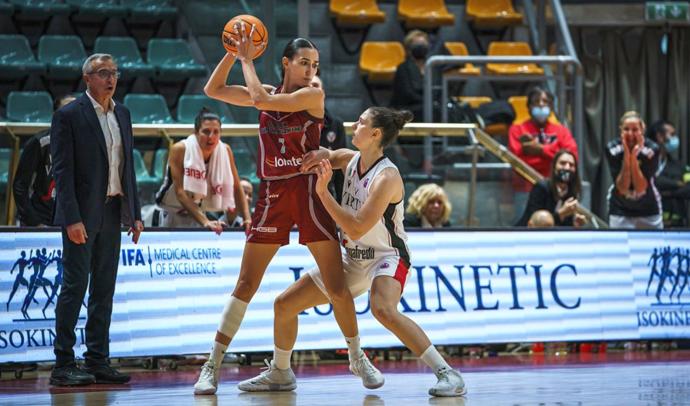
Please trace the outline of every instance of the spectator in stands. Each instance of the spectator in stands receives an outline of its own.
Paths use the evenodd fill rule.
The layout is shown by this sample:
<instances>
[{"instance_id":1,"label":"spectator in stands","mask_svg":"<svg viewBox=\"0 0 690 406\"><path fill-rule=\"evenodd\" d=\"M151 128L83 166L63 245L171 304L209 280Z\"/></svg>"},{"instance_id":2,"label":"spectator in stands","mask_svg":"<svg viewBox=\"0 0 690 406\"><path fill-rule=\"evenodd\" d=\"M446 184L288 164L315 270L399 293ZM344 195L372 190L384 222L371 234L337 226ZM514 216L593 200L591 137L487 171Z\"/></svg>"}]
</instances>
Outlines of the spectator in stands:
<instances>
[{"instance_id":1,"label":"spectator in stands","mask_svg":"<svg viewBox=\"0 0 690 406\"><path fill-rule=\"evenodd\" d=\"M527 223L527 228L549 228L554 227L555 223L554 217L550 211L542 209L534 211L530 217Z\"/></svg>"},{"instance_id":2,"label":"spectator in stands","mask_svg":"<svg viewBox=\"0 0 690 406\"><path fill-rule=\"evenodd\" d=\"M690 185L686 182L690 182L690 168L681 161L678 156L680 142L673 125L665 120L658 120L649 127L645 134L646 138L656 143L659 148L659 161L656 176L655 183L661 194L662 198L663 217L664 227L671 227L688 226L686 200L690 199Z\"/></svg>"},{"instance_id":3,"label":"spectator in stands","mask_svg":"<svg viewBox=\"0 0 690 406\"><path fill-rule=\"evenodd\" d=\"M509 130L508 141L508 149L545 177L549 177L553 159L556 153L562 149L570 151L577 160L577 145L570 132L564 125L549 122L549 117L553 111L554 97L550 92L540 87L534 87L527 96L530 118L522 123L512 125ZM519 176L514 176L513 186L515 193L515 213L519 216L524 210L531 184Z\"/></svg>"},{"instance_id":4,"label":"spectator in stands","mask_svg":"<svg viewBox=\"0 0 690 406\"><path fill-rule=\"evenodd\" d=\"M97 383L125 384L131 378L109 366L109 333L119 258L122 222L126 224L135 244L144 228L142 223L133 162L133 138L130 112L125 106L113 100L119 72L111 54L93 54L86 59L82 69L87 90L82 96L55 112L51 125L51 152L56 194L54 223L62 227L62 257L63 269L62 284L55 310L55 332L54 349L56 360L50 379L50 385L70 386ZM74 346L76 342L75 329L87 288L89 292L86 333L85 369L79 368L75 361Z\"/></svg>"},{"instance_id":5,"label":"spectator in stands","mask_svg":"<svg viewBox=\"0 0 690 406\"><path fill-rule=\"evenodd\" d=\"M212 220L207 217L206 212L226 211L228 221L233 220L239 210L243 219L243 225L248 232L251 225L251 218L245 195L241 185L231 148L220 140L221 126L221 118L204 107L195 118L194 132L185 139L176 143L171 147L168 161L166 177L160 190L156 195L156 202L164 211L161 226L166 227L205 227L219 234L227 224L220 220Z\"/></svg>"},{"instance_id":6,"label":"spectator in stands","mask_svg":"<svg viewBox=\"0 0 690 406\"><path fill-rule=\"evenodd\" d=\"M329 110L325 108L323 128L321 130L320 145L321 146L330 150L335 150L347 147L345 129L342 121L331 114ZM342 195L344 176L341 170L334 170L333 178L329 185L329 189L337 201L341 201ZM317 75L312 80L312 87L323 88L323 83L320 77L320 71L317 71Z\"/></svg>"},{"instance_id":7,"label":"spectator in stands","mask_svg":"<svg viewBox=\"0 0 690 406\"><path fill-rule=\"evenodd\" d=\"M452 211L452 207L447 195L443 188L433 183L429 183L418 187L412 194L408 200L407 213L404 220L404 226L409 227L433 228L448 227L451 225L449 219Z\"/></svg>"},{"instance_id":8,"label":"spectator in stands","mask_svg":"<svg viewBox=\"0 0 690 406\"><path fill-rule=\"evenodd\" d=\"M638 112L628 111L620 118L620 137L608 143L606 152L614 182L609 191L609 223L612 228L644 228L659 229L663 228L661 200L655 184L654 178L658 168L659 148L656 143L644 137L645 124Z\"/></svg>"},{"instance_id":9,"label":"spectator in stands","mask_svg":"<svg viewBox=\"0 0 690 406\"><path fill-rule=\"evenodd\" d=\"M391 102L391 106L395 108L409 110L414 114L414 121L420 122L424 121L423 108L423 100L424 78L423 80L424 67L430 48L430 43L428 33L415 29L409 32L405 37L403 42L406 52L406 58L404 62L397 67L393 83L393 92Z\"/></svg>"},{"instance_id":10,"label":"spectator in stands","mask_svg":"<svg viewBox=\"0 0 690 406\"><path fill-rule=\"evenodd\" d=\"M17 215L21 226L47 226L52 224L53 210L55 198L54 193L55 184L52 172L52 161L50 153L50 129L46 129L31 137L24 145L15 174L13 189ZM66 95L57 99L55 105L55 111L75 100L74 96Z\"/></svg>"},{"instance_id":11,"label":"spectator in stands","mask_svg":"<svg viewBox=\"0 0 690 406\"><path fill-rule=\"evenodd\" d=\"M545 210L552 213L552 223L559 226L572 226L579 227L585 224L586 219L583 215L576 213L581 186L575 155L567 150L561 150L555 155L549 177L536 183L530 193L526 208L521 218L516 225L521 226L529 226L529 222L536 211Z\"/></svg>"}]
</instances>

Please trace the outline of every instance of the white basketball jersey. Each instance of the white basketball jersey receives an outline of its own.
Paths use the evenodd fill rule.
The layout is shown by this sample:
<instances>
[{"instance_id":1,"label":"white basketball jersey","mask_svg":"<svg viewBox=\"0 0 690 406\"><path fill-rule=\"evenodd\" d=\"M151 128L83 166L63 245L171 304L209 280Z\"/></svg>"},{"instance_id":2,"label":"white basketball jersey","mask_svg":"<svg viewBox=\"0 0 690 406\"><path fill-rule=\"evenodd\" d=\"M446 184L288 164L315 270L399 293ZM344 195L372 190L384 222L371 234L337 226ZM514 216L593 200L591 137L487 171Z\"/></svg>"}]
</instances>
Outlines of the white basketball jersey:
<instances>
[{"instance_id":1,"label":"white basketball jersey","mask_svg":"<svg viewBox=\"0 0 690 406\"><path fill-rule=\"evenodd\" d=\"M407 244L407 236L403 227L404 209L403 198L399 203L389 204L382 218L364 235L358 240L352 240L344 231L341 235L341 242L346 251L347 256L354 261L365 261L374 260L393 255L401 257L409 266L410 260ZM344 209L353 214L359 210L367 199L369 194L369 189L378 175L386 168L397 168L386 156L382 157L377 161L364 173L359 173L359 165L360 153L357 153L348 164L345 173L341 205Z\"/></svg>"}]
</instances>

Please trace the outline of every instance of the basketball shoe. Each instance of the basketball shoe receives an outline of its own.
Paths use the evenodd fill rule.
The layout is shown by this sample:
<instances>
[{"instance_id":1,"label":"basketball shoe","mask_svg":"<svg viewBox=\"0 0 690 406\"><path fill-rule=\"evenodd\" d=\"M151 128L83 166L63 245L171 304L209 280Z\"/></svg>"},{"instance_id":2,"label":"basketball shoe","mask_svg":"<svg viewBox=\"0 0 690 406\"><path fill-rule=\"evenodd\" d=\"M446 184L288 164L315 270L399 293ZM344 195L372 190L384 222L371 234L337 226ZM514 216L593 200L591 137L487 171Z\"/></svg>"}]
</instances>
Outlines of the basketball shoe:
<instances>
[{"instance_id":1,"label":"basketball shoe","mask_svg":"<svg viewBox=\"0 0 690 406\"><path fill-rule=\"evenodd\" d=\"M264 362L266 366L265 370L256 377L243 381L238 384L238 389L248 392L283 391L291 391L296 389L296 378L291 368L283 370L276 368L274 360L270 362L265 359Z\"/></svg>"},{"instance_id":2,"label":"basketball shoe","mask_svg":"<svg viewBox=\"0 0 690 406\"><path fill-rule=\"evenodd\" d=\"M452 369L444 369L435 373L439 381L428 392L430 396L448 397L461 396L466 394L467 392L464 381L459 372Z\"/></svg>"},{"instance_id":3,"label":"basketball shoe","mask_svg":"<svg viewBox=\"0 0 690 406\"><path fill-rule=\"evenodd\" d=\"M216 394L220 372L220 367L216 367L214 361L208 360L202 367L200 375L194 387L194 395L209 395Z\"/></svg>"},{"instance_id":4,"label":"basketball shoe","mask_svg":"<svg viewBox=\"0 0 690 406\"><path fill-rule=\"evenodd\" d=\"M370 361L364 353L362 353L361 357L350 362L350 369L353 374L361 378L364 386L368 389L376 389L384 385L385 380L381 372L377 368L372 365Z\"/></svg>"}]
</instances>

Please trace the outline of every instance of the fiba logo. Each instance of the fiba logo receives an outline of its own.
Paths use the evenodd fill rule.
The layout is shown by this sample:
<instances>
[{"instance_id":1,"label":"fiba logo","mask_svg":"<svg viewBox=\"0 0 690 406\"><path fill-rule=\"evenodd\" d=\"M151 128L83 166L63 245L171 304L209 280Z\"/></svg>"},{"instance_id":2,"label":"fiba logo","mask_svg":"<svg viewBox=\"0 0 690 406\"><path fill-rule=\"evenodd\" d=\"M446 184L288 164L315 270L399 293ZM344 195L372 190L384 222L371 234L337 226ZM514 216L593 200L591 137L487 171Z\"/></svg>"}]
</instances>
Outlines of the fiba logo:
<instances>
[{"instance_id":1,"label":"fiba logo","mask_svg":"<svg viewBox=\"0 0 690 406\"><path fill-rule=\"evenodd\" d=\"M650 256L647 264L650 268L650 271L645 293L648 296L652 295L656 298L657 304L669 304L680 303L684 293L690 292L690 288L688 284L690 265L690 249L684 249L677 247L672 249L669 245L665 247L655 248Z\"/></svg>"},{"instance_id":2,"label":"fiba logo","mask_svg":"<svg viewBox=\"0 0 690 406\"><path fill-rule=\"evenodd\" d=\"M63 280L63 274L62 251L58 249L48 253L45 247L41 249L30 250L27 257L26 250L22 250L10 269L10 275L15 275L10 293L6 303L6 311L9 312L11 305L19 306L23 320L30 320L41 319L30 314L30 308L41 309L43 320L48 319L46 311L50 305L55 305L57 296Z\"/></svg>"}]
</instances>

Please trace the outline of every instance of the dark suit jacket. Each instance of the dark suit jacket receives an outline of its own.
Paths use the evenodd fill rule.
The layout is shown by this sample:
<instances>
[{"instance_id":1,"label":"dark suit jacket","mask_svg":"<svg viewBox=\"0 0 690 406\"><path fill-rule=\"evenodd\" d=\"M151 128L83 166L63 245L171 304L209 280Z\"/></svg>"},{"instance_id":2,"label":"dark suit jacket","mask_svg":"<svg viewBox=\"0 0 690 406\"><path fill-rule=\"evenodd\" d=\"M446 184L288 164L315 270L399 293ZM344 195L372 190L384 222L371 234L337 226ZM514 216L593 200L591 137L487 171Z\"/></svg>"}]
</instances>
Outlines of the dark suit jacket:
<instances>
[{"instance_id":1,"label":"dark suit jacket","mask_svg":"<svg viewBox=\"0 0 690 406\"><path fill-rule=\"evenodd\" d=\"M56 201L54 217L54 224L65 226L80 222L84 223L86 230L101 230L107 191L109 170L105 139L94 108L88 96L85 92L81 97L57 111L53 116L51 127L51 152L53 159L53 168L56 185ZM122 104L116 103L114 111L119 125L122 140L124 160L121 178L124 195L122 199L122 223L131 227L135 220L141 219L132 154L133 148L133 139L130 112Z\"/></svg>"}]
</instances>

